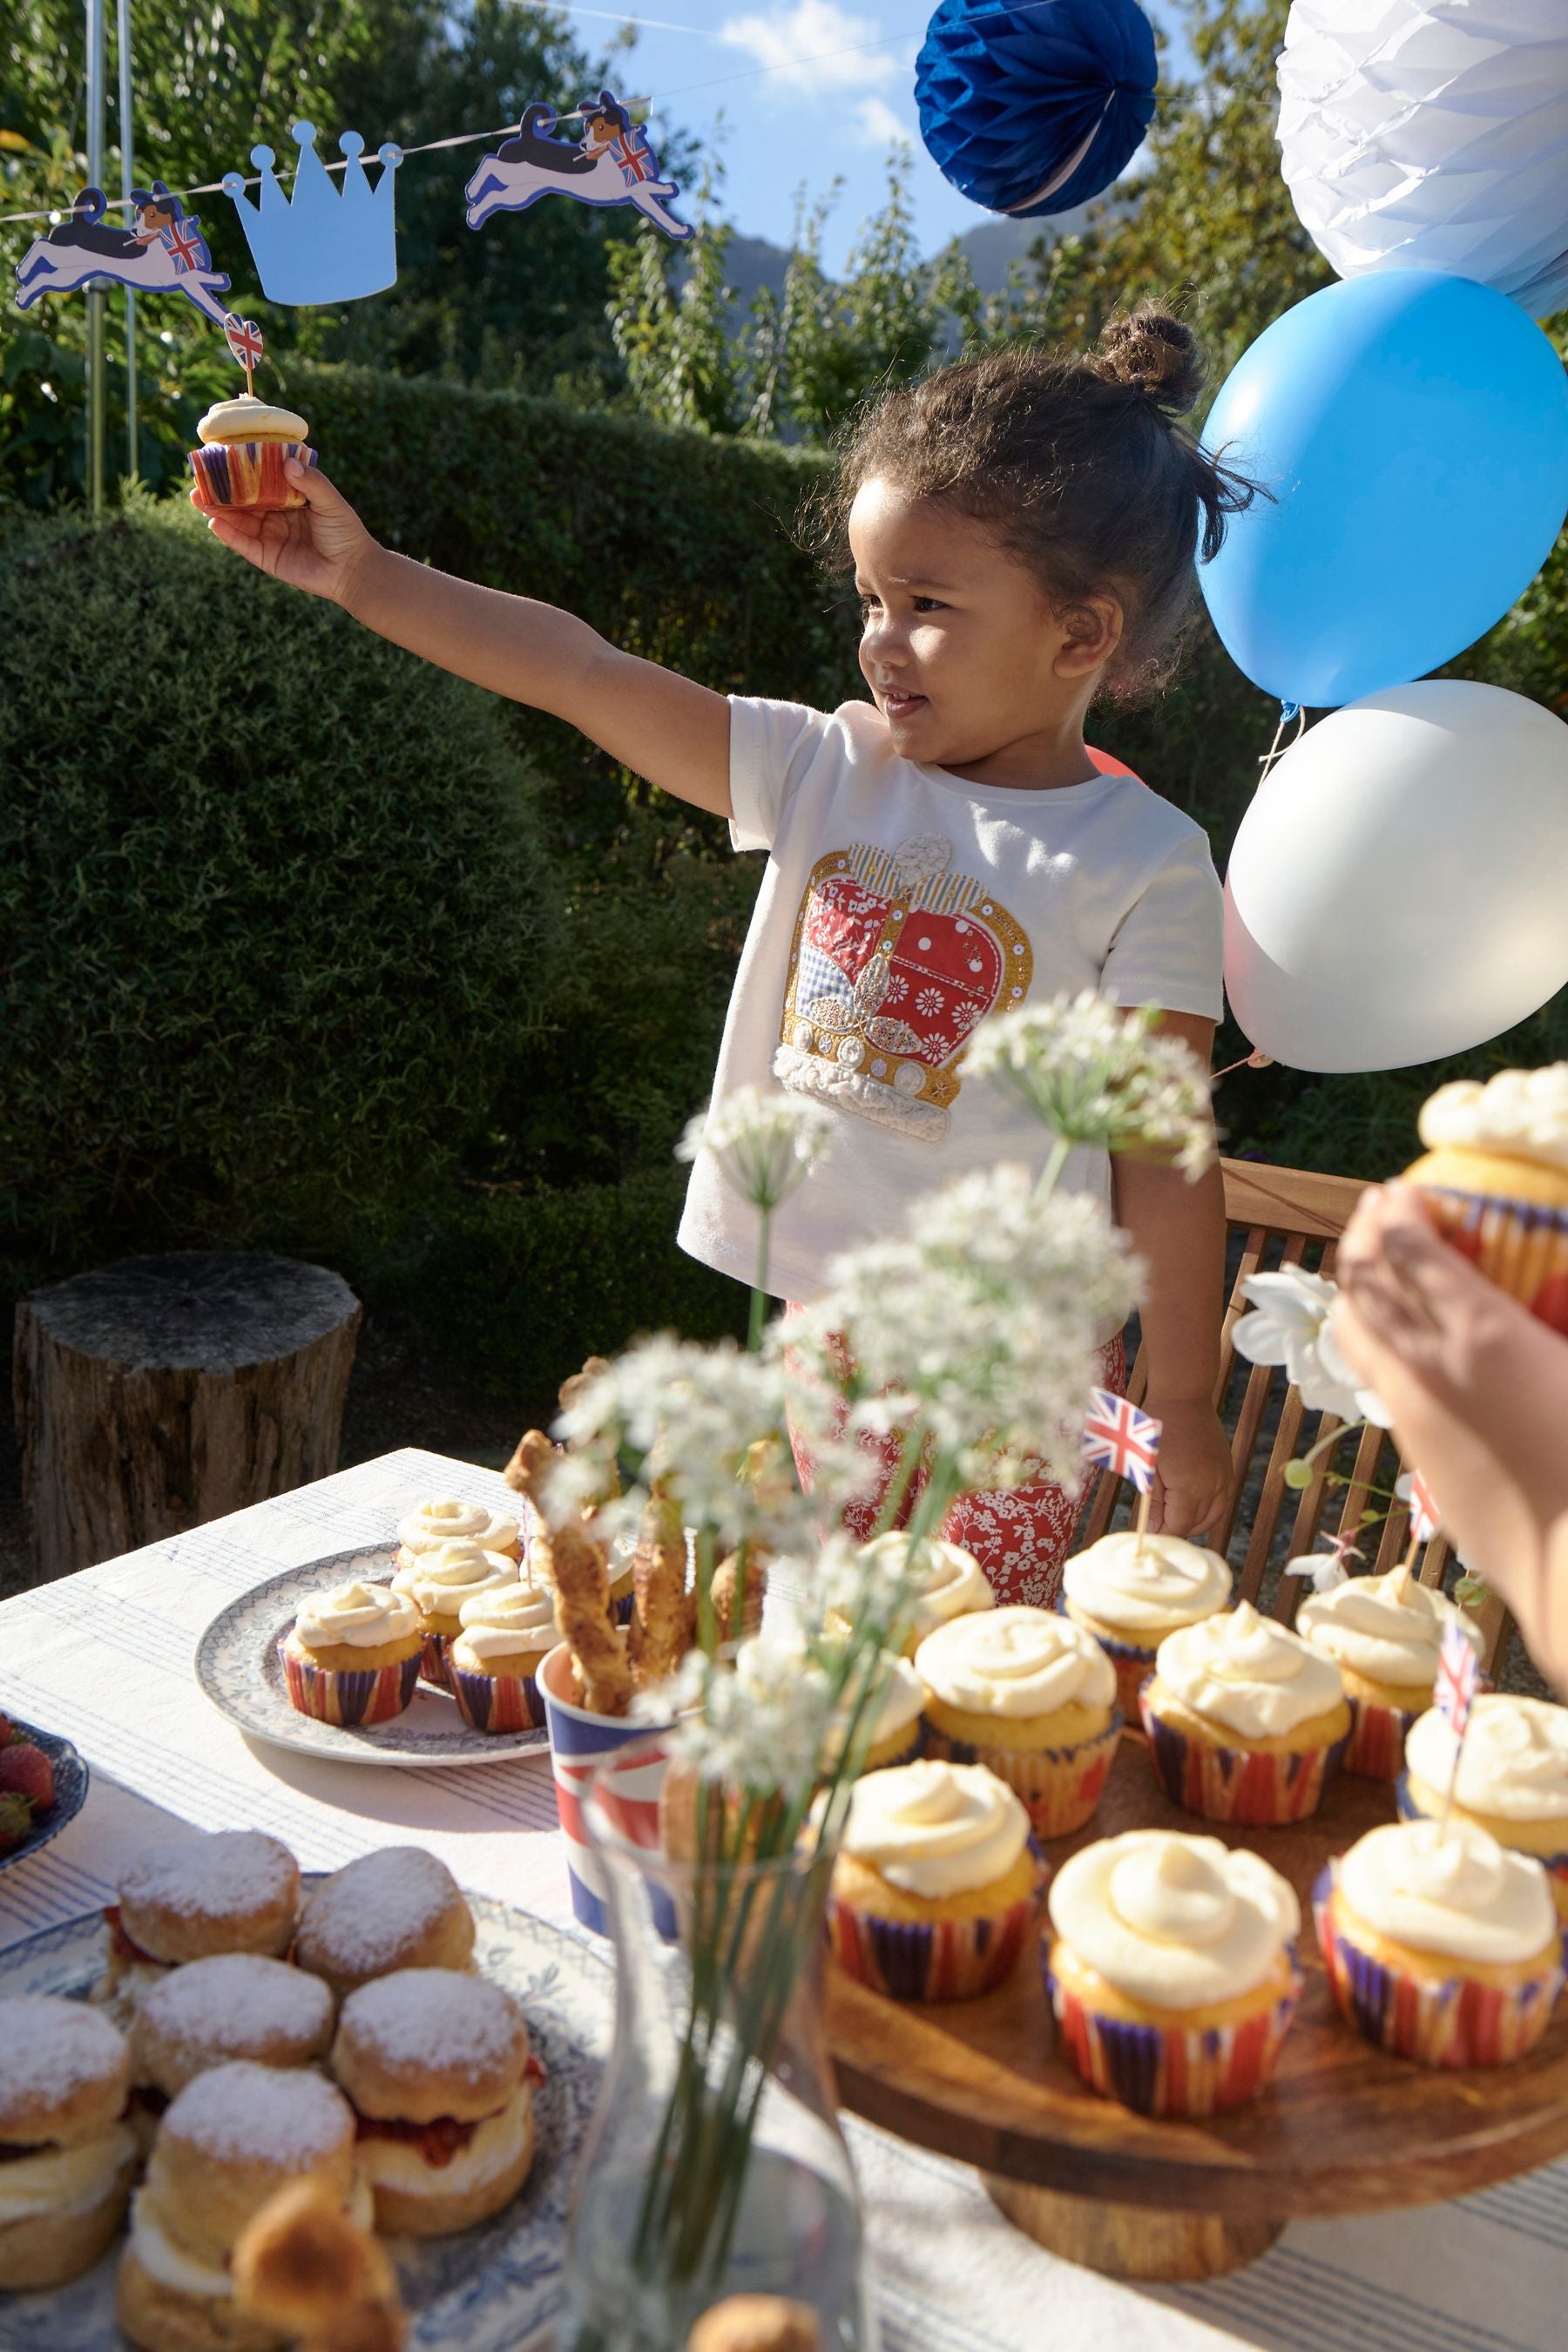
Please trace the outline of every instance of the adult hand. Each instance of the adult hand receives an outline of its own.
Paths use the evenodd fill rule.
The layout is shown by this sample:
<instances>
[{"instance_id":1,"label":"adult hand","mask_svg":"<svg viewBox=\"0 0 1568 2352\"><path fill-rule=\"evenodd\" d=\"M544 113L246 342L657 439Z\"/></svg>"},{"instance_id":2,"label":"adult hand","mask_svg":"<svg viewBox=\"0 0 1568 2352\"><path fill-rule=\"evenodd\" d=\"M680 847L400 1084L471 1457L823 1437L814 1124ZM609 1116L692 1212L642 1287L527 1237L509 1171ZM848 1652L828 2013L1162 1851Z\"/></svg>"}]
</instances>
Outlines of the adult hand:
<instances>
[{"instance_id":1,"label":"adult hand","mask_svg":"<svg viewBox=\"0 0 1568 2352\"><path fill-rule=\"evenodd\" d=\"M1220 1518L1229 1492L1233 1472L1230 1444L1216 1412L1205 1399L1163 1400L1152 1393L1143 1400L1143 1409L1162 1422L1156 1480L1149 1520L1151 1530L1185 1537L1205 1532Z\"/></svg>"},{"instance_id":2,"label":"adult hand","mask_svg":"<svg viewBox=\"0 0 1568 2352\"><path fill-rule=\"evenodd\" d=\"M287 481L304 495L306 505L279 510L263 510L240 507L221 509L207 516L209 530L226 545L270 575L308 593L349 606L361 572L381 551L348 501L317 468L290 458L284 467Z\"/></svg>"}]
</instances>

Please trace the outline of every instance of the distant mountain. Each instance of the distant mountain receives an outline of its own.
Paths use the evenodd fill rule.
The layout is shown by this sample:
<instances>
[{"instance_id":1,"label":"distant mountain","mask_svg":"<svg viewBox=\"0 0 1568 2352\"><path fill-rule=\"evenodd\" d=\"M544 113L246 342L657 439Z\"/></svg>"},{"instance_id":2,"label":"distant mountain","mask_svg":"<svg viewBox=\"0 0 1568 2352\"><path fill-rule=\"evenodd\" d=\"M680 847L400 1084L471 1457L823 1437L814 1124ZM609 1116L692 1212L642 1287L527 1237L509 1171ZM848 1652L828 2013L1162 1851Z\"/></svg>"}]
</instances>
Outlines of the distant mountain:
<instances>
[{"instance_id":1,"label":"distant mountain","mask_svg":"<svg viewBox=\"0 0 1568 2352\"><path fill-rule=\"evenodd\" d=\"M997 293L1005 286L1009 268L1016 262L1026 262L1031 247L1043 236L1048 241L1081 231L1092 208L1087 205L1048 219L1015 219L1000 215L983 220L957 240L982 292ZM754 294L764 287L782 294L789 260L788 251L770 240L732 233L725 256L725 274L735 293L734 313L743 320Z\"/></svg>"}]
</instances>

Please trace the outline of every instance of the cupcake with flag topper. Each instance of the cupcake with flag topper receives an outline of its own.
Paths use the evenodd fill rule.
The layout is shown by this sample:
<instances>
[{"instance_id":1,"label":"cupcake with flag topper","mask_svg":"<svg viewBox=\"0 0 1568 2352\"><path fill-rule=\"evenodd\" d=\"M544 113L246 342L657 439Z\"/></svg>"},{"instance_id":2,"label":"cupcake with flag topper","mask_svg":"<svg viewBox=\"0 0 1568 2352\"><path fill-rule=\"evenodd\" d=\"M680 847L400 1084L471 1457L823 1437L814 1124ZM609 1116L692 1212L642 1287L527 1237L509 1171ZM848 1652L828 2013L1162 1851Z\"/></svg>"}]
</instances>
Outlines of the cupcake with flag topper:
<instances>
[{"instance_id":1,"label":"cupcake with flag topper","mask_svg":"<svg viewBox=\"0 0 1568 2352\"><path fill-rule=\"evenodd\" d=\"M189 454L193 475L192 503L207 514L242 507L258 510L281 510L305 506L305 493L288 478L285 469L290 459L310 467L316 464L316 453L309 446L307 421L293 410L264 401L250 392L214 404L197 423L199 447Z\"/></svg>"},{"instance_id":2,"label":"cupcake with flag topper","mask_svg":"<svg viewBox=\"0 0 1568 2352\"><path fill-rule=\"evenodd\" d=\"M1568 1061L1529 1071L1504 1070L1486 1081L1458 1080L1436 1089L1421 1109L1417 1128L1425 1150L1405 1174L1426 1193L1441 1232L1487 1276L1552 1328L1568 1335Z\"/></svg>"},{"instance_id":3,"label":"cupcake with flag topper","mask_svg":"<svg viewBox=\"0 0 1568 2352\"><path fill-rule=\"evenodd\" d=\"M1417 1718L1432 1705L1443 1635L1449 1625L1459 1625L1468 1640L1479 1643L1479 1636L1452 1601L1417 1580L1413 1559L1404 1560L1384 1575L1354 1576L1305 1600L1298 1610L1295 1631L1339 1666L1352 1719L1344 1769L1364 1777L1394 1781L1404 1767L1405 1737Z\"/></svg>"},{"instance_id":4,"label":"cupcake with flag topper","mask_svg":"<svg viewBox=\"0 0 1568 2352\"><path fill-rule=\"evenodd\" d=\"M1435 1706L1417 1719L1405 1738L1405 1770L1396 1788L1399 1810L1405 1818L1440 1818L1450 1806L1452 1819L1482 1829L1505 1849L1532 1856L1546 1868L1564 1925L1568 1927L1568 1708L1523 1695L1479 1692L1471 1698L1455 1696L1479 1675L1471 1645L1461 1638L1445 1649ZM1463 1707L1466 1735L1456 1758L1454 1722L1455 1707Z\"/></svg>"},{"instance_id":5,"label":"cupcake with flag topper","mask_svg":"<svg viewBox=\"0 0 1568 2352\"><path fill-rule=\"evenodd\" d=\"M1050 1932L1044 1952L1047 1983L1063 2055L1095 2090L1148 2115L1196 2117L1237 2105L1259 2094L1273 2074L1303 1985L1293 1954L1300 1913L1293 1888L1263 1857L1210 1836L1142 1829L1093 1843L1064 1862L1053 1879L1048 1900Z\"/></svg>"}]
</instances>

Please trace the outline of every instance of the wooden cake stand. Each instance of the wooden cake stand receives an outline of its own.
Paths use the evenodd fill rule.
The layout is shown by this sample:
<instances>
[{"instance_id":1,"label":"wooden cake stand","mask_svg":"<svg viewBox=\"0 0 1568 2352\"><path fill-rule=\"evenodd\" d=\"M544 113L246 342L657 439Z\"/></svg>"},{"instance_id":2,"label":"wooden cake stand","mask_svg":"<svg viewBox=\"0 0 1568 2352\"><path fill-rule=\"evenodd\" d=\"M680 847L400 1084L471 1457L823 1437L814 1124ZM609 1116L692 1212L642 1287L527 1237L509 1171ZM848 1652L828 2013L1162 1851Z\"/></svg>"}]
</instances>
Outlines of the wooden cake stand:
<instances>
[{"instance_id":1,"label":"wooden cake stand","mask_svg":"<svg viewBox=\"0 0 1568 2352\"><path fill-rule=\"evenodd\" d=\"M1531 2168L1568 2151L1568 2000L1533 2053L1514 2065L1488 2070L1436 2072L1381 2053L1338 2019L1310 1923L1310 1890L1323 1864L1394 1811L1390 1786L1342 1774L1314 1820L1280 1830L1227 1830L1180 1811L1163 1796L1141 1736L1124 1736L1098 1812L1087 1830L1047 1849L1053 1864L1092 1840L1140 1826L1208 1831L1263 1853L1299 1890L1304 1923L1299 1951L1307 1983L1274 2083L1256 2102L1203 2122L1152 2121L1091 2092L1055 2050L1055 2028L1033 1947L1005 1986L974 2002L896 2003L857 1984L828 1961L826 2028L843 2103L879 2126L981 2169L993 2199L1016 2225L1058 2253L1112 2275L1170 2281L1214 2275L1258 2257L1292 2218L1400 2207L1452 2198Z\"/></svg>"}]
</instances>

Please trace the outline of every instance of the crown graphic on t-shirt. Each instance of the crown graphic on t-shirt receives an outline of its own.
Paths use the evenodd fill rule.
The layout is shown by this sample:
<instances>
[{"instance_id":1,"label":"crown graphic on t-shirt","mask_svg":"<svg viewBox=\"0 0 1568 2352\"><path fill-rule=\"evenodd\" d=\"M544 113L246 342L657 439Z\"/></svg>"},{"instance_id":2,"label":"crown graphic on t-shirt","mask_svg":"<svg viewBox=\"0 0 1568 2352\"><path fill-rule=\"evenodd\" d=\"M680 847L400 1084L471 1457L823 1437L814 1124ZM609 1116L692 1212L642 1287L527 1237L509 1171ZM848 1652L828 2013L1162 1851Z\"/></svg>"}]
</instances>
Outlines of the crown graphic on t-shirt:
<instances>
[{"instance_id":1,"label":"crown graphic on t-shirt","mask_svg":"<svg viewBox=\"0 0 1568 2352\"><path fill-rule=\"evenodd\" d=\"M961 1083L958 1063L971 1032L994 1008L1019 1003L1030 985L1034 961L1027 939L1013 917L972 877L950 873L953 846L941 836L921 835L889 852L861 844L824 856L813 868L795 928L774 1073L787 1088L822 1096L846 1110L927 1141L941 1140Z\"/></svg>"}]
</instances>

